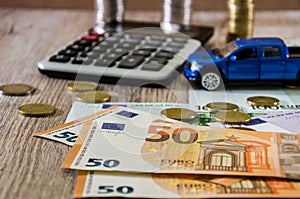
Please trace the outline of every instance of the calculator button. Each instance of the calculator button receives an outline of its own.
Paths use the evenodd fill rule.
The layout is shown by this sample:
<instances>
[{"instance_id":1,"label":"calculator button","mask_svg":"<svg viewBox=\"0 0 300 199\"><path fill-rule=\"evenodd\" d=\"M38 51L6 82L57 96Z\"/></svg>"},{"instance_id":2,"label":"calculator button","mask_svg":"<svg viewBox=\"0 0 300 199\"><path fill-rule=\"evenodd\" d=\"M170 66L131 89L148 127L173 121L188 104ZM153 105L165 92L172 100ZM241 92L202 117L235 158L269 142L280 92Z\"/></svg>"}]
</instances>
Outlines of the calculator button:
<instances>
[{"instance_id":1,"label":"calculator button","mask_svg":"<svg viewBox=\"0 0 300 199\"><path fill-rule=\"evenodd\" d=\"M114 59L104 58L97 60L94 65L97 66L106 67L110 67L114 65L115 61Z\"/></svg>"},{"instance_id":2,"label":"calculator button","mask_svg":"<svg viewBox=\"0 0 300 199\"><path fill-rule=\"evenodd\" d=\"M150 45L143 45L138 48L140 49L146 49L151 51L152 52L156 51L157 49L157 47Z\"/></svg>"},{"instance_id":3,"label":"calculator button","mask_svg":"<svg viewBox=\"0 0 300 199\"><path fill-rule=\"evenodd\" d=\"M122 61L121 62L118 67L121 68L126 68L130 69L134 68L139 65L144 61L144 58L139 56L130 56L128 57Z\"/></svg>"},{"instance_id":4,"label":"calculator button","mask_svg":"<svg viewBox=\"0 0 300 199\"><path fill-rule=\"evenodd\" d=\"M94 35L86 35L82 37L81 36L81 40L88 41L96 41L100 38L98 36Z\"/></svg>"},{"instance_id":5,"label":"calculator button","mask_svg":"<svg viewBox=\"0 0 300 199\"><path fill-rule=\"evenodd\" d=\"M164 65L168 63L168 60L165 58L159 57L155 57L151 59L146 63L156 63L163 64Z\"/></svg>"},{"instance_id":6,"label":"calculator button","mask_svg":"<svg viewBox=\"0 0 300 199\"><path fill-rule=\"evenodd\" d=\"M60 62L65 63L70 61L70 57L65 55L56 55L52 56L49 60L49 61L54 62Z\"/></svg>"},{"instance_id":7,"label":"calculator button","mask_svg":"<svg viewBox=\"0 0 300 199\"><path fill-rule=\"evenodd\" d=\"M151 36L152 41L153 40L160 41L162 42L166 40L166 37L162 36Z\"/></svg>"},{"instance_id":8,"label":"calculator button","mask_svg":"<svg viewBox=\"0 0 300 199\"><path fill-rule=\"evenodd\" d=\"M175 37L171 39L175 42L182 43L187 43L188 39L187 38Z\"/></svg>"},{"instance_id":9,"label":"calculator button","mask_svg":"<svg viewBox=\"0 0 300 199\"><path fill-rule=\"evenodd\" d=\"M142 40L136 39L126 39L125 42L133 44L137 44L136 45L140 43Z\"/></svg>"},{"instance_id":10,"label":"calculator button","mask_svg":"<svg viewBox=\"0 0 300 199\"><path fill-rule=\"evenodd\" d=\"M134 49L135 47L135 45L131 43L128 43L124 42L126 43L121 43L116 47L119 48L123 48L128 50L129 49Z\"/></svg>"},{"instance_id":11,"label":"calculator button","mask_svg":"<svg viewBox=\"0 0 300 199\"><path fill-rule=\"evenodd\" d=\"M93 59L95 59L99 58L101 53L93 52L84 52L80 54L80 57L85 57Z\"/></svg>"},{"instance_id":12,"label":"calculator button","mask_svg":"<svg viewBox=\"0 0 300 199\"><path fill-rule=\"evenodd\" d=\"M100 53L106 53L107 52L107 48L103 48L102 46L100 47L101 46L96 46L96 47L89 49L88 52L98 53L102 54Z\"/></svg>"},{"instance_id":13,"label":"calculator button","mask_svg":"<svg viewBox=\"0 0 300 199\"><path fill-rule=\"evenodd\" d=\"M71 63L74 64L88 65L92 63L93 61L94 60L84 57L75 57L72 61Z\"/></svg>"},{"instance_id":14,"label":"calculator button","mask_svg":"<svg viewBox=\"0 0 300 199\"><path fill-rule=\"evenodd\" d=\"M156 52L155 57L165 58L168 59L172 59L173 57L173 53L165 51L161 51L157 53Z\"/></svg>"},{"instance_id":15,"label":"calculator button","mask_svg":"<svg viewBox=\"0 0 300 199\"><path fill-rule=\"evenodd\" d=\"M120 48L117 48L113 49L110 53L120 54L121 55L125 55L129 53L130 51L127 49Z\"/></svg>"},{"instance_id":16,"label":"calculator button","mask_svg":"<svg viewBox=\"0 0 300 199\"><path fill-rule=\"evenodd\" d=\"M92 46L93 45L93 41L85 40L78 40L74 42L75 45L88 46Z\"/></svg>"},{"instance_id":17,"label":"calculator button","mask_svg":"<svg viewBox=\"0 0 300 199\"><path fill-rule=\"evenodd\" d=\"M68 50L63 50L58 53L60 55L65 55L71 57L75 57L76 56L78 52L74 50L66 49Z\"/></svg>"},{"instance_id":18,"label":"calculator button","mask_svg":"<svg viewBox=\"0 0 300 199\"><path fill-rule=\"evenodd\" d=\"M81 45L74 44L69 46L68 45L67 49L74 50L78 52L81 52L85 50L85 46Z\"/></svg>"},{"instance_id":19,"label":"calculator button","mask_svg":"<svg viewBox=\"0 0 300 199\"><path fill-rule=\"evenodd\" d=\"M135 39L144 40L147 35L137 34L130 34L129 37L133 39Z\"/></svg>"},{"instance_id":20,"label":"calculator button","mask_svg":"<svg viewBox=\"0 0 300 199\"><path fill-rule=\"evenodd\" d=\"M152 51L148 49L140 49L135 51L134 50L133 55L147 57L151 55Z\"/></svg>"},{"instance_id":21,"label":"calculator button","mask_svg":"<svg viewBox=\"0 0 300 199\"><path fill-rule=\"evenodd\" d=\"M118 36L115 36L107 38L106 37L105 41L117 43L115 42L119 42L120 38L116 37Z\"/></svg>"},{"instance_id":22,"label":"calculator button","mask_svg":"<svg viewBox=\"0 0 300 199\"><path fill-rule=\"evenodd\" d=\"M185 44L183 43L177 43L171 42L167 44L167 47L175 48L179 48L179 49L183 48Z\"/></svg>"},{"instance_id":23,"label":"calculator button","mask_svg":"<svg viewBox=\"0 0 300 199\"><path fill-rule=\"evenodd\" d=\"M171 47L165 46L167 47L162 47L164 52L168 52L174 54L178 53L180 50L180 49L172 47Z\"/></svg>"},{"instance_id":24,"label":"calculator button","mask_svg":"<svg viewBox=\"0 0 300 199\"><path fill-rule=\"evenodd\" d=\"M114 42L106 41L106 40L102 42L97 46L103 47L102 48L106 47L107 48L113 48L113 47L115 43Z\"/></svg>"},{"instance_id":25,"label":"calculator button","mask_svg":"<svg viewBox=\"0 0 300 199\"><path fill-rule=\"evenodd\" d=\"M113 59L117 61L121 60L123 55L124 54L116 53L108 53L107 56L106 54L104 58Z\"/></svg>"},{"instance_id":26,"label":"calculator button","mask_svg":"<svg viewBox=\"0 0 300 199\"><path fill-rule=\"evenodd\" d=\"M158 46L156 47L161 46L162 42L161 41L151 40L149 41L148 42L147 40L146 45L149 45Z\"/></svg>"},{"instance_id":27,"label":"calculator button","mask_svg":"<svg viewBox=\"0 0 300 199\"><path fill-rule=\"evenodd\" d=\"M144 70L153 71L157 71L161 70L164 66L163 64L157 63L147 63L143 65L141 69Z\"/></svg>"}]
</instances>

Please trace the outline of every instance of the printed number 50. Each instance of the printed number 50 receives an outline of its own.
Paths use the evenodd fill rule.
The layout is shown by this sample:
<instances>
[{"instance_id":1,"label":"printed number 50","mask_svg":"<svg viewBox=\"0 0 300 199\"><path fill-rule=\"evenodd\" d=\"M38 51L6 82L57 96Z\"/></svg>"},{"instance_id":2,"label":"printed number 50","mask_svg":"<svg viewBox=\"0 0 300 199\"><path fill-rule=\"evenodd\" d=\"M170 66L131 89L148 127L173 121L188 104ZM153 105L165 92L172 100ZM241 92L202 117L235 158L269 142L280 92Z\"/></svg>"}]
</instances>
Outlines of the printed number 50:
<instances>
[{"instance_id":1,"label":"printed number 50","mask_svg":"<svg viewBox=\"0 0 300 199\"><path fill-rule=\"evenodd\" d=\"M172 138L176 143L183 144L190 144L196 142L198 138L198 132L195 130L191 128L177 128L171 133L172 137ZM161 129L168 130L170 130L170 127L166 125L151 125L148 130L148 134L154 134L159 135L159 137L151 138L146 138L146 141L153 142L160 142L167 141L170 137L170 135L166 132ZM189 135L188 139L183 139L183 135ZM161 120L157 120L160 122L170 123L171 122L166 122Z\"/></svg>"},{"instance_id":2,"label":"printed number 50","mask_svg":"<svg viewBox=\"0 0 300 199\"><path fill-rule=\"evenodd\" d=\"M103 159L89 158L88 162L86 164L87 167L94 167L103 165L104 167L109 168L117 167L120 163L120 161L111 159L112 160L107 160L103 161Z\"/></svg>"},{"instance_id":3,"label":"printed number 50","mask_svg":"<svg viewBox=\"0 0 300 199\"><path fill-rule=\"evenodd\" d=\"M98 193L100 194L104 194L111 193L115 192L115 191L122 194L129 194L133 192L135 190L132 187L128 186L122 186L118 187L115 189L113 185L109 186L100 186L98 187L99 189Z\"/></svg>"}]
</instances>

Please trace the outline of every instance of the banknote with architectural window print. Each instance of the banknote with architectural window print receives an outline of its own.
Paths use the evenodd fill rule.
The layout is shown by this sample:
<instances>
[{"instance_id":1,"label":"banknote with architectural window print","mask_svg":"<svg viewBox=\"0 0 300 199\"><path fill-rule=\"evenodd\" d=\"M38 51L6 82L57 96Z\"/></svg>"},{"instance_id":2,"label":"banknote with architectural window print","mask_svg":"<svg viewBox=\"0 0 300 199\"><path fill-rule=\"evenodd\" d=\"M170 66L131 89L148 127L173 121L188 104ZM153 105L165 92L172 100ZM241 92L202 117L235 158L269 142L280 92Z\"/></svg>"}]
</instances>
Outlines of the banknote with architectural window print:
<instances>
[{"instance_id":1,"label":"banknote with architectural window print","mask_svg":"<svg viewBox=\"0 0 300 199\"><path fill-rule=\"evenodd\" d=\"M285 177L299 179L299 175L295 175L300 168L298 162L298 153L294 153L299 149L300 134L291 134L271 132L261 132L198 126L191 125L144 112L123 107L113 107L97 114L97 118L86 122L79 135L80 139L76 141L73 147L62 165L63 168L69 168L81 170L94 170L117 171L163 173L200 174L223 175ZM99 117L104 113L105 117ZM107 150L101 150L105 146ZM76 123L68 124L70 125L76 125ZM147 120L147 126L144 125Z\"/></svg>"},{"instance_id":2,"label":"banknote with architectural window print","mask_svg":"<svg viewBox=\"0 0 300 199\"><path fill-rule=\"evenodd\" d=\"M175 175L171 174L152 174L130 173L87 171L80 171L78 177L74 192L74 197L106 197L110 196L129 197L171 198L235 198L271 198L286 197L297 198L300 193L300 183L295 181L289 181L284 179L259 177L227 177L207 175L193 175L179 174Z\"/></svg>"}]
</instances>

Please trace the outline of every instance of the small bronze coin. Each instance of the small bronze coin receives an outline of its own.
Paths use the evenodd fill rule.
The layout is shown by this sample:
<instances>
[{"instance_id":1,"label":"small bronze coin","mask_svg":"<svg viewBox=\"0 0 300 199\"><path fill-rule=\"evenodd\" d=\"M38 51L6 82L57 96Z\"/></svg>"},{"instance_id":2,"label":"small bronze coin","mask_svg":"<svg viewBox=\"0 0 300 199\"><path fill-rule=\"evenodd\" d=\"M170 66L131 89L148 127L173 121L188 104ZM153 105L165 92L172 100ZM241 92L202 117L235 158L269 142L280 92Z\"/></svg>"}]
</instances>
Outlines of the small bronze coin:
<instances>
[{"instance_id":1,"label":"small bronze coin","mask_svg":"<svg viewBox=\"0 0 300 199\"><path fill-rule=\"evenodd\" d=\"M161 111L161 115L165 117L181 121L194 120L197 115L195 111L189 109L183 108L169 108Z\"/></svg>"},{"instance_id":2,"label":"small bronze coin","mask_svg":"<svg viewBox=\"0 0 300 199\"><path fill-rule=\"evenodd\" d=\"M0 86L0 92L2 95L17 96L23 96L31 94L35 91L35 88L31 86L24 84L6 84L8 85L4 85Z\"/></svg>"},{"instance_id":3,"label":"small bronze coin","mask_svg":"<svg viewBox=\"0 0 300 199\"><path fill-rule=\"evenodd\" d=\"M225 111L237 111L239 110L239 106L235 104L226 102L214 102L210 103L206 105L205 104L205 109L210 112Z\"/></svg>"},{"instance_id":4,"label":"small bronze coin","mask_svg":"<svg viewBox=\"0 0 300 199\"><path fill-rule=\"evenodd\" d=\"M249 105L254 106L275 106L279 105L279 99L273 97L265 96L255 96L247 98L247 101Z\"/></svg>"},{"instance_id":5,"label":"small bronze coin","mask_svg":"<svg viewBox=\"0 0 300 199\"><path fill-rule=\"evenodd\" d=\"M77 92L92 91L97 89L98 85L98 84L94 82L84 81L74 81L76 82L72 82L68 83L67 87L69 91Z\"/></svg>"},{"instance_id":6,"label":"small bronze coin","mask_svg":"<svg viewBox=\"0 0 300 199\"><path fill-rule=\"evenodd\" d=\"M252 131L257 131L253 129L252 128L242 127L230 127L227 129L235 129L239 130Z\"/></svg>"},{"instance_id":7,"label":"small bronze coin","mask_svg":"<svg viewBox=\"0 0 300 199\"><path fill-rule=\"evenodd\" d=\"M49 116L54 114L56 110L54 106L47 104L25 104L27 105L23 105L18 108L19 113L25 116L38 117L42 117Z\"/></svg>"},{"instance_id":8,"label":"small bronze coin","mask_svg":"<svg viewBox=\"0 0 300 199\"><path fill-rule=\"evenodd\" d=\"M236 124L241 124L246 123L250 121L251 117L249 114L237 111L219 111L221 112L217 112L214 114L214 118L218 121L223 122L221 123Z\"/></svg>"},{"instance_id":9,"label":"small bronze coin","mask_svg":"<svg viewBox=\"0 0 300 199\"><path fill-rule=\"evenodd\" d=\"M111 97L108 93L100 91L85 91L87 92L82 92L77 94L76 99L79 101L89 103L102 103L107 102L109 101Z\"/></svg>"}]
</instances>

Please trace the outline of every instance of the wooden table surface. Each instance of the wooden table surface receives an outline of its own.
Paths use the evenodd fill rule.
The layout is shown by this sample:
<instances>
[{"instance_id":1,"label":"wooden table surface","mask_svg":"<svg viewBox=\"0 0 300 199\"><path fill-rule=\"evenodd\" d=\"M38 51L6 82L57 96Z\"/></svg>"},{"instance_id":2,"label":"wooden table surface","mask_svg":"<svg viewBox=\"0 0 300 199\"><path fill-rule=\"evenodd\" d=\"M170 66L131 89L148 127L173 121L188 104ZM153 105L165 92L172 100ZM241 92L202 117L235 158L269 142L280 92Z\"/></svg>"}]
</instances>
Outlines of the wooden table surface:
<instances>
[{"instance_id":1,"label":"wooden table surface","mask_svg":"<svg viewBox=\"0 0 300 199\"><path fill-rule=\"evenodd\" d=\"M25 83L37 87L37 91L32 95L21 97L0 96L0 109L1 113L0 130L0 198L34 198L38 199L45 198L72 198L72 193L76 180L76 171L60 169L61 164L71 147L44 139L33 137L33 134L64 122L73 102L73 95L66 90L67 80L52 79L40 74L37 69L36 64L42 59L63 46L65 44L84 32L94 24L94 13L90 11L74 10L26 9L0 8L0 64L1 70L0 77L0 84L17 83ZM174 81L167 89L157 88L137 88L126 86L103 85L105 90L112 95L114 101L131 102L169 102L188 103L187 84L183 77ZM256 13L255 21L254 36L278 36L286 40L300 38L300 11L265 11ZM200 12L194 13L192 23L197 24L215 26L215 34L205 47L224 45L226 36L227 12ZM18 114L17 107L27 103L48 103L56 106L58 110L54 116L43 118L30 118ZM137 20L149 19L156 22L160 20L159 12L133 12L126 15L126 19Z\"/></svg>"}]
</instances>

